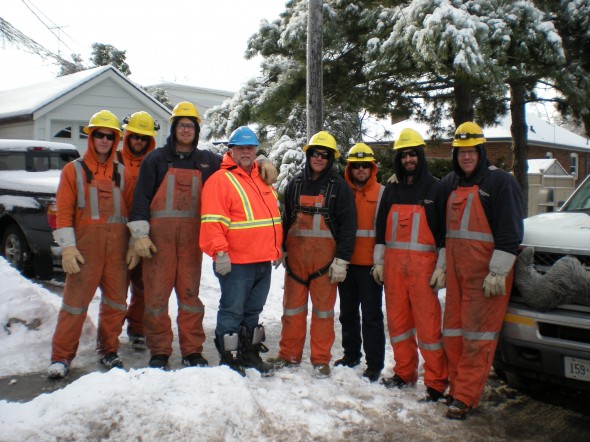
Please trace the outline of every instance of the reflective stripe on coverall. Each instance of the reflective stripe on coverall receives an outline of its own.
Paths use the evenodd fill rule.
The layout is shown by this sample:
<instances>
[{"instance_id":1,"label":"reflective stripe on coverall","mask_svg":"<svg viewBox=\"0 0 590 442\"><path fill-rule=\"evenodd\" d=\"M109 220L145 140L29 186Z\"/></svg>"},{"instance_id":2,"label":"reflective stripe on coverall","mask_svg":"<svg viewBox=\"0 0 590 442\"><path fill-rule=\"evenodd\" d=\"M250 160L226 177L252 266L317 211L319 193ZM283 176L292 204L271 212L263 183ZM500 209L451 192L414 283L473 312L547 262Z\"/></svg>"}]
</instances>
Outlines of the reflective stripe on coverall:
<instances>
[{"instance_id":1,"label":"reflective stripe on coverall","mask_svg":"<svg viewBox=\"0 0 590 442\"><path fill-rule=\"evenodd\" d=\"M489 263L494 250L494 239L479 197L479 186L472 187L459 187L450 194L447 205L446 266L446 302L443 325L443 342L449 365L450 395L474 408L478 405L485 386L493 359L499 334L506 311L512 285L513 270L506 279L506 296L493 296L486 299L482 285L489 272Z\"/></svg>"},{"instance_id":2,"label":"reflective stripe on coverall","mask_svg":"<svg viewBox=\"0 0 590 442\"><path fill-rule=\"evenodd\" d=\"M394 373L408 384L416 383L418 376L418 347L424 359L424 384L442 393L447 387L447 366L441 339L441 310L440 303L429 282L435 267L437 258L435 240L428 225L426 214L423 205L403 205L393 204L388 215L385 236L386 242L384 284L388 327L395 360Z\"/></svg>"},{"instance_id":3,"label":"reflective stripe on coverall","mask_svg":"<svg viewBox=\"0 0 590 442\"><path fill-rule=\"evenodd\" d=\"M81 161L74 161L77 191L76 206L82 212L78 215L75 227L76 246L85 260L78 274L68 274L63 296L63 300L52 344L52 361L70 361L75 357L88 306L99 286L102 294L99 315L97 339L97 352L102 355L118 351L120 335L126 312L126 266L125 257L128 243L127 212L120 189L110 180L93 178L88 184Z\"/></svg>"},{"instance_id":4,"label":"reflective stripe on coverall","mask_svg":"<svg viewBox=\"0 0 590 442\"><path fill-rule=\"evenodd\" d=\"M178 302L178 315L177 319L180 349L183 356L195 353L202 353L205 336L203 328L204 307L199 297L199 289L202 259L202 253L199 247L200 217L200 201L202 188L201 173L195 169L180 169L170 167L159 187L150 205L150 238L158 250L151 258L143 260L145 310L144 325L146 341L152 355L171 355L173 336L168 309L168 303L173 288L175 289Z\"/></svg>"},{"instance_id":5,"label":"reflective stripe on coverall","mask_svg":"<svg viewBox=\"0 0 590 442\"><path fill-rule=\"evenodd\" d=\"M311 317L310 334L311 360L312 364L328 364L331 359L331 349L335 339L334 324L334 309L336 298L337 284L331 284L327 271L320 276L310 279L308 287L287 274L285 276L284 299L279 357L291 362L300 363L306 338L308 292L311 298L313 308ZM330 264L335 256L336 243L326 223L322 214L312 214L297 212L295 220L289 230L286 240L288 267L300 280L307 280L313 274ZM301 206L324 207L324 195L314 196L301 195L299 201Z\"/></svg>"}]
</instances>

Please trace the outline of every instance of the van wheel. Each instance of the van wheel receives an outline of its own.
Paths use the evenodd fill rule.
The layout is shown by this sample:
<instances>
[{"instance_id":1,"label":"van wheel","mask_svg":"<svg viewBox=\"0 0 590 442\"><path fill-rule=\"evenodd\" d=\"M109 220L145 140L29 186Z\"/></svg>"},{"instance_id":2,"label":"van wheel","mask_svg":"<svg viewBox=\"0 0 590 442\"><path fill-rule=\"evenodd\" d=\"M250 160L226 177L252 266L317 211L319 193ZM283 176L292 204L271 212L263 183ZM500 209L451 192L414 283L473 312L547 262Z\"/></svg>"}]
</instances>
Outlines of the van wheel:
<instances>
[{"instance_id":1,"label":"van wheel","mask_svg":"<svg viewBox=\"0 0 590 442\"><path fill-rule=\"evenodd\" d=\"M20 271L26 274L30 269L30 248L23 233L17 225L13 224L6 229L2 240L1 253L11 265Z\"/></svg>"}]
</instances>

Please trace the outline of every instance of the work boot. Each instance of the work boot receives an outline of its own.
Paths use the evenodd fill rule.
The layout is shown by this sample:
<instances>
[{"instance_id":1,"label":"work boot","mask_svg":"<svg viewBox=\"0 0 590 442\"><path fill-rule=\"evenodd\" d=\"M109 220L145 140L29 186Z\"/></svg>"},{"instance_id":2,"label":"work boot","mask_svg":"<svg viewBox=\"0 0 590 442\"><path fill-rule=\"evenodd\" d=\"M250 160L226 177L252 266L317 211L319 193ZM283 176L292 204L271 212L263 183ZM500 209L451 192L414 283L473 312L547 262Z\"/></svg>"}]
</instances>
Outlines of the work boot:
<instances>
[{"instance_id":1,"label":"work boot","mask_svg":"<svg viewBox=\"0 0 590 442\"><path fill-rule=\"evenodd\" d=\"M334 366L345 366L351 368L358 366L360 364L360 360L359 358L355 358L349 355L345 354L343 357L335 361Z\"/></svg>"},{"instance_id":2,"label":"work boot","mask_svg":"<svg viewBox=\"0 0 590 442\"><path fill-rule=\"evenodd\" d=\"M435 389L431 387L427 387L425 396L419 399L419 402L438 402L438 400L444 397L444 394Z\"/></svg>"},{"instance_id":3,"label":"work boot","mask_svg":"<svg viewBox=\"0 0 590 442\"><path fill-rule=\"evenodd\" d=\"M447 411L446 417L449 419L458 420L465 420L467 416L471 409L468 405L458 399L454 399Z\"/></svg>"},{"instance_id":4,"label":"work boot","mask_svg":"<svg viewBox=\"0 0 590 442\"><path fill-rule=\"evenodd\" d=\"M129 342L130 340L133 349L137 351L143 351L147 349L146 340L144 336L140 335L130 335L129 338Z\"/></svg>"},{"instance_id":5,"label":"work boot","mask_svg":"<svg viewBox=\"0 0 590 442\"><path fill-rule=\"evenodd\" d=\"M274 376L274 366L271 364L263 361L260 356L260 352L264 353L268 352L268 348L262 343L265 339L264 327L262 325L258 325L254 330L251 337L246 328L242 326L240 335L241 346L238 352L238 357L240 360L242 368L254 368L264 377Z\"/></svg>"},{"instance_id":6,"label":"work boot","mask_svg":"<svg viewBox=\"0 0 590 442\"><path fill-rule=\"evenodd\" d=\"M163 355L159 354L161 355L152 355L149 361L148 366L148 367L152 368L156 368L164 370L168 370L168 359L169 359L168 355Z\"/></svg>"},{"instance_id":7,"label":"work boot","mask_svg":"<svg viewBox=\"0 0 590 442\"><path fill-rule=\"evenodd\" d=\"M192 367L207 367L208 365L208 361L203 357L201 353L192 353L182 358L182 361L185 366Z\"/></svg>"},{"instance_id":8,"label":"work boot","mask_svg":"<svg viewBox=\"0 0 590 442\"><path fill-rule=\"evenodd\" d=\"M123 368L123 363L121 359L119 357L117 353L113 352L109 353L108 353L101 358L100 361L103 365L109 369L116 368Z\"/></svg>"},{"instance_id":9,"label":"work boot","mask_svg":"<svg viewBox=\"0 0 590 442\"><path fill-rule=\"evenodd\" d=\"M330 377L331 373L330 366L327 364L319 363L321 364L313 364L313 376L316 378L320 379Z\"/></svg>"},{"instance_id":10,"label":"work boot","mask_svg":"<svg viewBox=\"0 0 590 442\"><path fill-rule=\"evenodd\" d=\"M47 377L50 379L62 379L68 374L69 370L69 365L64 362L52 362L48 368Z\"/></svg>"},{"instance_id":11,"label":"work boot","mask_svg":"<svg viewBox=\"0 0 590 442\"><path fill-rule=\"evenodd\" d=\"M273 369L276 371L284 368L295 369L299 367L301 363L294 361L289 361L284 359L279 356L278 356L267 359L267 362L272 365Z\"/></svg>"},{"instance_id":12,"label":"work boot","mask_svg":"<svg viewBox=\"0 0 590 442\"><path fill-rule=\"evenodd\" d=\"M214 341L220 357L220 361L219 365L225 365L238 373L242 376L245 376L245 372L238 354L239 338L237 333L225 334L220 340L216 337Z\"/></svg>"},{"instance_id":13,"label":"work boot","mask_svg":"<svg viewBox=\"0 0 590 442\"><path fill-rule=\"evenodd\" d=\"M381 373L381 369L366 368L364 371L362 376L366 378L372 383L377 382L379 379Z\"/></svg>"},{"instance_id":14,"label":"work boot","mask_svg":"<svg viewBox=\"0 0 590 442\"><path fill-rule=\"evenodd\" d=\"M396 388L400 388L400 389L411 385L405 382L401 377L396 374L395 375L389 378L382 378L380 382L384 386L389 389Z\"/></svg>"}]
</instances>

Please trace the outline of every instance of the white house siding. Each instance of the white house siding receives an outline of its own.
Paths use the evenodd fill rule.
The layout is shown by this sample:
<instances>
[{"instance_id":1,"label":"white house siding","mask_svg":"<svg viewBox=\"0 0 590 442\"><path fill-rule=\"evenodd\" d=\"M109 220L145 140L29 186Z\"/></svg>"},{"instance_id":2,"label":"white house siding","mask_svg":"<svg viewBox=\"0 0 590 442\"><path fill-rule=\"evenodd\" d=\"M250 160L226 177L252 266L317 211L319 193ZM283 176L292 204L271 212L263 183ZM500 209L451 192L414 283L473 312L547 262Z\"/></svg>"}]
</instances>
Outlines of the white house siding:
<instances>
[{"instance_id":1,"label":"white house siding","mask_svg":"<svg viewBox=\"0 0 590 442\"><path fill-rule=\"evenodd\" d=\"M34 134L33 122L25 122L21 123L14 123L0 126L0 138L15 139L37 139Z\"/></svg>"}]
</instances>

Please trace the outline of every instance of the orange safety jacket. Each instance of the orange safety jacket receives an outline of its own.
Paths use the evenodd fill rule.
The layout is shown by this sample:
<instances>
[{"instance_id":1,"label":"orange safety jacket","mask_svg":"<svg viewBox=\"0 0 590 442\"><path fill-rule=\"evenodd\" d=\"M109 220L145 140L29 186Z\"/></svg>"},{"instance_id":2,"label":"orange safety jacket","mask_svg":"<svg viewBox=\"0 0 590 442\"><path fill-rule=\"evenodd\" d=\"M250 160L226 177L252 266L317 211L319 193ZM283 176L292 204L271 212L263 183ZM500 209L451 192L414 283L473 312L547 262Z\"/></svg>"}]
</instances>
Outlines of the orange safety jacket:
<instances>
[{"instance_id":1,"label":"orange safety jacket","mask_svg":"<svg viewBox=\"0 0 590 442\"><path fill-rule=\"evenodd\" d=\"M237 166L228 151L223 158L221 169L212 175L204 185L202 198L200 247L207 254L214 257L221 251L228 253L232 263L241 264L262 262L276 260L281 256L281 246L283 238L283 231L278 206L278 196L272 186L265 184L259 174L258 167L255 162L250 173Z\"/></svg>"},{"instance_id":2,"label":"orange safety jacket","mask_svg":"<svg viewBox=\"0 0 590 442\"><path fill-rule=\"evenodd\" d=\"M373 249L374 251L376 233L375 228L375 222L377 213L384 190L384 186L378 183L376 176L379 167L373 162L370 178L362 189L358 189L353 183L350 174L350 162L345 169L345 178L354 193L355 201L357 212L357 228L353 254L350 261L351 264L356 265L370 266L373 265Z\"/></svg>"},{"instance_id":3,"label":"orange safety jacket","mask_svg":"<svg viewBox=\"0 0 590 442\"><path fill-rule=\"evenodd\" d=\"M124 166L124 178L125 182L124 199L129 213L131 213L134 193L139 173L140 166L145 156L155 148L155 139L151 136L146 150L142 155L138 156L134 155L131 151L128 144L128 138L134 132L126 131L123 138L123 145L121 150L117 151L117 161Z\"/></svg>"}]
</instances>

